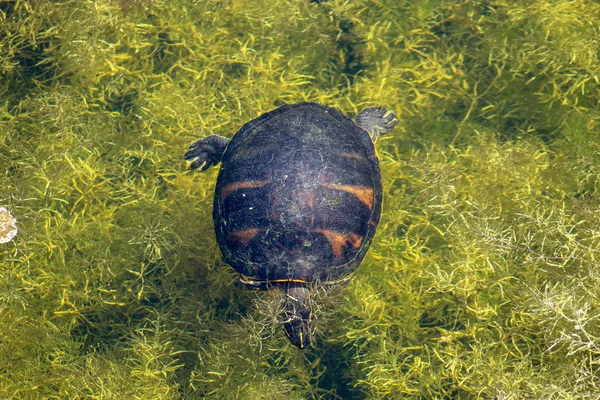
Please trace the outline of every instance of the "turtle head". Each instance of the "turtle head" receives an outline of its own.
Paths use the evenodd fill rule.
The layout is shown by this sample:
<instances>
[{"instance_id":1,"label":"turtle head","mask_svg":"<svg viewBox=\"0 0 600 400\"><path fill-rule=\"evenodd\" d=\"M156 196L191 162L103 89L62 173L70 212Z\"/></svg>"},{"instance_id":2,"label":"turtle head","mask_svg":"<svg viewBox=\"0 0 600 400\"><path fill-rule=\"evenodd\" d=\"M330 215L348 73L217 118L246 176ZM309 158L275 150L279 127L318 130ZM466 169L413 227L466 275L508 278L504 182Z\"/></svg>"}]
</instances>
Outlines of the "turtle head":
<instances>
[{"instance_id":1,"label":"turtle head","mask_svg":"<svg viewBox=\"0 0 600 400\"><path fill-rule=\"evenodd\" d=\"M286 296L284 308L284 326L289 339L294 345L301 349L306 348L310 343L314 328L312 317L310 294L309 290L305 284L299 283L288 283L285 288L285 292Z\"/></svg>"}]
</instances>

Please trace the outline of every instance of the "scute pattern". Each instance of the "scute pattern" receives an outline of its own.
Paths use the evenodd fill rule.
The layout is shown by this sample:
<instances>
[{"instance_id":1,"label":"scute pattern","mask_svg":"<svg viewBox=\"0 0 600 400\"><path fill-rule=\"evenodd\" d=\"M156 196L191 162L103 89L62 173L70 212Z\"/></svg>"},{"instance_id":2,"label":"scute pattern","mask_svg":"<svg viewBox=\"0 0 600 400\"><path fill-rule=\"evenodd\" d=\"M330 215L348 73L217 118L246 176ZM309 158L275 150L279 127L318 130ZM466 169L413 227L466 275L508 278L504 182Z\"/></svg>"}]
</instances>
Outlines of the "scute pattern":
<instances>
[{"instance_id":1,"label":"scute pattern","mask_svg":"<svg viewBox=\"0 0 600 400\"><path fill-rule=\"evenodd\" d=\"M217 239L226 262L240 273L262 280L279 280L328 281L338 279L351 272L362 260L374 235L381 210L381 184L379 167L372 142L368 134L335 109L311 103L303 103L290 106L283 106L244 125L232 139L224 153L217 184L214 208L214 216Z\"/></svg>"}]
</instances>

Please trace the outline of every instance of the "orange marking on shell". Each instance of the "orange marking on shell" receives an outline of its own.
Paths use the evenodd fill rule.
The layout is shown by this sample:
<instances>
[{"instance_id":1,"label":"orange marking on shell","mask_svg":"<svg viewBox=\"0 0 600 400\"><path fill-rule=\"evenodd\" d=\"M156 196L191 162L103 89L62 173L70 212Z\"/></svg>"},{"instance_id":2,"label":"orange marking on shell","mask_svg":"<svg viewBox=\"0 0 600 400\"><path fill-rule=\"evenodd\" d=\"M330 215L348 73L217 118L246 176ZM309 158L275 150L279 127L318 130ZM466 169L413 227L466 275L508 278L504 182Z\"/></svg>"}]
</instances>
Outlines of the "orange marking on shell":
<instances>
[{"instance_id":1,"label":"orange marking on shell","mask_svg":"<svg viewBox=\"0 0 600 400\"><path fill-rule=\"evenodd\" d=\"M314 209L314 200L315 196L314 193L310 193L306 195L306 198L307 206L312 209L313 207Z\"/></svg>"},{"instance_id":2,"label":"orange marking on shell","mask_svg":"<svg viewBox=\"0 0 600 400\"><path fill-rule=\"evenodd\" d=\"M247 229L235 231L230 234L230 237L237 242L240 242L244 247L248 247L250 241L256 237L260 232L264 232L266 230L262 228L251 228Z\"/></svg>"},{"instance_id":3,"label":"orange marking on shell","mask_svg":"<svg viewBox=\"0 0 600 400\"><path fill-rule=\"evenodd\" d=\"M342 152L344 153L337 153L338 156L349 158L353 158L366 161L367 160L362 154L354 153Z\"/></svg>"},{"instance_id":4,"label":"orange marking on shell","mask_svg":"<svg viewBox=\"0 0 600 400\"><path fill-rule=\"evenodd\" d=\"M232 193L237 190L242 189L246 189L262 187L268 183L268 181L242 181L240 182L235 182L227 185L221 189L221 201L223 201Z\"/></svg>"},{"instance_id":5,"label":"orange marking on shell","mask_svg":"<svg viewBox=\"0 0 600 400\"><path fill-rule=\"evenodd\" d=\"M344 191L353 195L357 197L359 201L366 205L371 211L373 207L373 188L364 186L342 185L328 183L323 186L331 189L340 190Z\"/></svg>"},{"instance_id":6,"label":"orange marking on shell","mask_svg":"<svg viewBox=\"0 0 600 400\"><path fill-rule=\"evenodd\" d=\"M323 229L317 229L314 231L323 234L330 244L336 258L341 259L342 255L342 247L347 245L348 242L352 247L357 248L361 245L364 237L355 233L344 233L336 232L331 230Z\"/></svg>"}]
</instances>

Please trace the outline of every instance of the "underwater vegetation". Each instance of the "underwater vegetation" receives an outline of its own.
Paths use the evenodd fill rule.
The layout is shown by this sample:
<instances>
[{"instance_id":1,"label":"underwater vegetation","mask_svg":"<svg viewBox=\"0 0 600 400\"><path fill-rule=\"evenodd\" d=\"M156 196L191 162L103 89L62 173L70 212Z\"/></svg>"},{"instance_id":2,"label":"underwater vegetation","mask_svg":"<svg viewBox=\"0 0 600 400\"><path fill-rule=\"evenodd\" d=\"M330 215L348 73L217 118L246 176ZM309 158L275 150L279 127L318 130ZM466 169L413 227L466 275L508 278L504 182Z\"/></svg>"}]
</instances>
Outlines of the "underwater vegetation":
<instances>
[{"instance_id":1,"label":"underwater vegetation","mask_svg":"<svg viewBox=\"0 0 600 400\"><path fill-rule=\"evenodd\" d=\"M0 247L0 398L197 399L549 398L597 398L600 391L600 59L600 4L590 0L354 0L223 0L219 1L153 0L0 0L0 204L16 221L19 233ZM281 104L313 100L339 109L352 117L368 105L383 104L398 115L398 127L377 143L384 188L383 214L371 249L349 285L320 293L319 325L312 346L303 352L290 345L277 322L281 297L245 290L232 269L221 262L212 227L211 211L216 169L203 174L189 173L181 156L193 139L214 134L230 137L245 122Z\"/></svg>"}]
</instances>

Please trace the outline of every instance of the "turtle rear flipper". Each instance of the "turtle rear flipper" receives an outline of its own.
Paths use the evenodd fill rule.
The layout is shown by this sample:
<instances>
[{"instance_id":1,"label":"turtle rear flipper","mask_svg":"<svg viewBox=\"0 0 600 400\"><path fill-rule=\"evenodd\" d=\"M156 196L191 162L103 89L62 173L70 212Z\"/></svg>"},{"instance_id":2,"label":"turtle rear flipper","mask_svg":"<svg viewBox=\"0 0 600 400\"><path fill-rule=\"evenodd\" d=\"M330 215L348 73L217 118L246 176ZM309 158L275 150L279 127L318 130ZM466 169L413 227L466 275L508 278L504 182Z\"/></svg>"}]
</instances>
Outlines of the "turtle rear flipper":
<instances>
[{"instance_id":1,"label":"turtle rear flipper","mask_svg":"<svg viewBox=\"0 0 600 400\"><path fill-rule=\"evenodd\" d=\"M186 161L191 161L190 169L197 169L203 171L214 165L220 163L224 152L230 139L216 135L210 135L208 137L198 140L190 145L188 150L183 157Z\"/></svg>"},{"instance_id":2,"label":"turtle rear flipper","mask_svg":"<svg viewBox=\"0 0 600 400\"><path fill-rule=\"evenodd\" d=\"M370 107L361 111L356 118L355 123L370 134L372 141L374 142L382 135L392 130L396 125L398 121L395 118L395 113L390 113L385 107Z\"/></svg>"}]
</instances>

